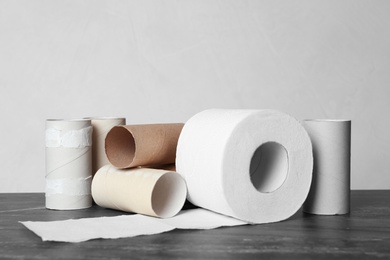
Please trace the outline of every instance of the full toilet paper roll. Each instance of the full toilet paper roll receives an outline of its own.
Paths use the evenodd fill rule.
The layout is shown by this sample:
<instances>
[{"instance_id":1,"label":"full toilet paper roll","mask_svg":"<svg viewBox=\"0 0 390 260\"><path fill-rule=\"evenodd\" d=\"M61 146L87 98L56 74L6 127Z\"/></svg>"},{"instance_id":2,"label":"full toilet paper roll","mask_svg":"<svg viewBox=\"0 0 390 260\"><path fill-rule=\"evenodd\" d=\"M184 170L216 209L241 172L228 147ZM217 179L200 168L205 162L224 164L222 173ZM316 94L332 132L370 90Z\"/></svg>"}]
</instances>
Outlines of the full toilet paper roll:
<instances>
[{"instance_id":1,"label":"full toilet paper roll","mask_svg":"<svg viewBox=\"0 0 390 260\"><path fill-rule=\"evenodd\" d=\"M137 125L114 126L107 134L105 142L106 155L111 164L118 168L127 168L139 166L153 166L158 165L171 164L175 162L177 142L181 131L183 127L183 123L174 123L170 124L159 124Z\"/></svg>"},{"instance_id":2,"label":"full toilet paper roll","mask_svg":"<svg viewBox=\"0 0 390 260\"><path fill-rule=\"evenodd\" d=\"M123 170L115 168L111 165L107 165L99 169L95 175L92 182L92 195L95 202L100 206L124 211L137 213L164 218L172 217L180 211L184 204L187 192L186 184L181 176L175 172L164 170L144 168L135 168Z\"/></svg>"},{"instance_id":3,"label":"full toilet paper roll","mask_svg":"<svg viewBox=\"0 0 390 260\"><path fill-rule=\"evenodd\" d=\"M115 126L122 125L126 125L126 119L118 117L90 117L91 123L93 127L93 132L92 137L93 141L92 150L92 173L94 174L103 166L109 164L105 151L105 139L108 132Z\"/></svg>"},{"instance_id":4,"label":"full toilet paper roll","mask_svg":"<svg viewBox=\"0 0 390 260\"><path fill-rule=\"evenodd\" d=\"M342 214L347 214L350 210L350 158L351 136L351 120L305 120L303 123L311 139L313 146L314 165L313 174L313 180L310 192L303 208L304 212L315 214L329 215Z\"/></svg>"},{"instance_id":5,"label":"full toilet paper roll","mask_svg":"<svg viewBox=\"0 0 390 260\"><path fill-rule=\"evenodd\" d=\"M265 223L281 221L291 216L301 207L307 196L311 183L313 162L311 142L307 133L298 121L289 115L273 110L235 110L211 109L199 113L194 116L185 124L178 142L176 164L177 172L183 176L187 184L188 190L188 200L198 206L252 223Z\"/></svg>"},{"instance_id":6,"label":"full toilet paper roll","mask_svg":"<svg viewBox=\"0 0 390 260\"><path fill-rule=\"evenodd\" d=\"M46 207L50 209L65 210L81 209L90 207L92 205L91 188L92 171L91 166L92 152L91 148L92 142L92 131L91 121L86 119L76 120L64 120L48 119L46 123L45 142L46 140L46 190L45 199Z\"/></svg>"}]
</instances>

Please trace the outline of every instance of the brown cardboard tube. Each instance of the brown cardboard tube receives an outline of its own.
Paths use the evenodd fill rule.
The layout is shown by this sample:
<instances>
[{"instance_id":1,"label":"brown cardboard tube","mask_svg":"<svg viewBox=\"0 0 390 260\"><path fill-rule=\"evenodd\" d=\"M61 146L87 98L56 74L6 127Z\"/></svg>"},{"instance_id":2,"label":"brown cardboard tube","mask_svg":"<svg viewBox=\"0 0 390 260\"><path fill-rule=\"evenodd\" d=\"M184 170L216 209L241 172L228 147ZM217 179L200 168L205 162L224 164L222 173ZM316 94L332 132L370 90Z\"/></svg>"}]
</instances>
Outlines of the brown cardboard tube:
<instances>
[{"instance_id":1,"label":"brown cardboard tube","mask_svg":"<svg viewBox=\"0 0 390 260\"><path fill-rule=\"evenodd\" d=\"M111 164L118 168L129 168L139 166L149 166L166 164L170 164L175 162L177 144L179 136L184 124L180 123L174 124L160 124L138 125L114 126L108 133L105 140L105 149L107 157Z\"/></svg>"}]
</instances>

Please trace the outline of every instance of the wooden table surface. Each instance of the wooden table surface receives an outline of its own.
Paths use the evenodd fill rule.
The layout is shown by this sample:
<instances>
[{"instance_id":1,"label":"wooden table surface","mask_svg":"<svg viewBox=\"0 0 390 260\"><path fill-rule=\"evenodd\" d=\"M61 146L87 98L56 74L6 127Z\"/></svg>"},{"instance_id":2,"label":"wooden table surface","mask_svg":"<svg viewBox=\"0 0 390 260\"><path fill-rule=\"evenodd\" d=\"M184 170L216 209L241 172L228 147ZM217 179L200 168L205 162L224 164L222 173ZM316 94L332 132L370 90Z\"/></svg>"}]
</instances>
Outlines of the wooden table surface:
<instances>
[{"instance_id":1,"label":"wooden table surface","mask_svg":"<svg viewBox=\"0 0 390 260\"><path fill-rule=\"evenodd\" d=\"M100 208L96 205L89 209L70 211L56 211L44 209L44 194L38 193L0 193L0 259L7 259L188 259L332 259L336 258L341 259L390 259L390 190L383 191L352 191L351 196L352 210L350 214L338 216L322 216L305 214L300 211L286 221L270 224L218 228L213 230L176 230L162 234L119 239L100 239L79 243L44 242L37 236L17 221L47 221L89 217L111 216L122 215L122 212Z\"/></svg>"}]
</instances>

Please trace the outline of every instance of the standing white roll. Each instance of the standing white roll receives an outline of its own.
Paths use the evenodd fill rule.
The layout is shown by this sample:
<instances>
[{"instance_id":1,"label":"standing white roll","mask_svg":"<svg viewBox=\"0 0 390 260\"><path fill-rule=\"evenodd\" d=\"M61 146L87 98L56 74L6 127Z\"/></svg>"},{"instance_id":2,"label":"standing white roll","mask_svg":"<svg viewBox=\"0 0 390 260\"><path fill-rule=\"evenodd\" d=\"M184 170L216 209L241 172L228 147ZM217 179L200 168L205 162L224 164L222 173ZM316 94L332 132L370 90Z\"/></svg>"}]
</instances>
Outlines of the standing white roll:
<instances>
[{"instance_id":1,"label":"standing white roll","mask_svg":"<svg viewBox=\"0 0 390 260\"><path fill-rule=\"evenodd\" d=\"M91 148L92 142L92 130L91 121L86 119L76 120L52 120L50 119L46 121L46 203L46 208L50 209L65 210L89 208L92 204L91 190L92 170L92 152Z\"/></svg>"},{"instance_id":2,"label":"standing white roll","mask_svg":"<svg viewBox=\"0 0 390 260\"><path fill-rule=\"evenodd\" d=\"M351 120L304 120L304 126L311 139L313 146L314 166L312 187L303 208L304 212L315 214L326 215L347 214L350 210L350 163L351 131Z\"/></svg>"},{"instance_id":3,"label":"standing white roll","mask_svg":"<svg viewBox=\"0 0 390 260\"><path fill-rule=\"evenodd\" d=\"M105 165L110 164L107 158L105 151L105 139L108 132L115 126L122 125L126 125L126 119L117 117L90 117L91 123L93 127L93 132L92 137L93 141L92 152L92 174L94 175L99 169Z\"/></svg>"},{"instance_id":4,"label":"standing white roll","mask_svg":"<svg viewBox=\"0 0 390 260\"><path fill-rule=\"evenodd\" d=\"M211 109L199 113L192 117L185 125L180 136L177 149L176 168L186 181L188 190L188 199L194 204L204 208L252 223L267 223L281 221L293 215L301 207L307 196L311 184L313 163L311 142L307 133L298 121L289 115L273 110L237 110Z\"/></svg>"}]
</instances>

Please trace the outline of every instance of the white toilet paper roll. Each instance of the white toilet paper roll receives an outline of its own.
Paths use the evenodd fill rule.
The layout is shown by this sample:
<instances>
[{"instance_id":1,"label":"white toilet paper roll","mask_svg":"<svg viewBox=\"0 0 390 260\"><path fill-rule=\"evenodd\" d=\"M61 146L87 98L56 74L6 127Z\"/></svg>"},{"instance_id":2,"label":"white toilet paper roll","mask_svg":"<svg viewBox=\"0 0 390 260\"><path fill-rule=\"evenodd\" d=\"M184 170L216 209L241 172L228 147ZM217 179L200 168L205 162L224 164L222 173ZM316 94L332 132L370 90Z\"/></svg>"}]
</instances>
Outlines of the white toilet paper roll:
<instances>
[{"instance_id":1,"label":"white toilet paper roll","mask_svg":"<svg viewBox=\"0 0 390 260\"><path fill-rule=\"evenodd\" d=\"M252 223L265 223L281 221L291 216L301 207L307 196L311 184L313 163L311 142L307 133L300 123L292 117L283 113L272 110L232 110L210 109L197 114L190 119L185 125L180 136L177 150L176 169L186 180L188 191L188 199L195 205Z\"/></svg>"},{"instance_id":2,"label":"white toilet paper roll","mask_svg":"<svg viewBox=\"0 0 390 260\"><path fill-rule=\"evenodd\" d=\"M92 152L91 148L92 142L92 131L91 121L86 119L76 120L52 120L50 119L46 121L46 203L46 207L50 209L65 210L69 210L87 208L92 205L91 188L91 183L92 175L91 166Z\"/></svg>"},{"instance_id":3,"label":"white toilet paper roll","mask_svg":"<svg viewBox=\"0 0 390 260\"><path fill-rule=\"evenodd\" d=\"M314 165L313 174L313 182L307 199L304 205L303 210L308 213L326 215L347 214L350 210L350 158L351 136L351 120L305 120L303 124L311 139L313 146Z\"/></svg>"},{"instance_id":4,"label":"white toilet paper roll","mask_svg":"<svg viewBox=\"0 0 390 260\"><path fill-rule=\"evenodd\" d=\"M118 117L90 117L86 119L90 119L93 127L93 132L92 136L93 140L92 153L92 172L93 176L102 166L109 164L105 151L105 139L107 134L111 129L112 127L120 125L126 125L126 119Z\"/></svg>"}]
</instances>

